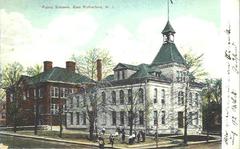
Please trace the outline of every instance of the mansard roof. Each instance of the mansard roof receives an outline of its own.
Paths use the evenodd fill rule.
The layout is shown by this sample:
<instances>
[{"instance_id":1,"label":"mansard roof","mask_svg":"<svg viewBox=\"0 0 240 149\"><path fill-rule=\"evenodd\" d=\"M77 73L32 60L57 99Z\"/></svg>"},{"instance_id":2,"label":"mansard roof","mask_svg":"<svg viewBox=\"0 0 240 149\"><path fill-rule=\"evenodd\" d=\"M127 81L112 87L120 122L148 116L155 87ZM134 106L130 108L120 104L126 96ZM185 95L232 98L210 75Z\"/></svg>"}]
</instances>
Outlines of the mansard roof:
<instances>
[{"instance_id":1,"label":"mansard roof","mask_svg":"<svg viewBox=\"0 0 240 149\"><path fill-rule=\"evenodd\" d=\"M164 42L158 53L154 59L152 63L152 65L158 65L171 63L175 62L176 63L185 65L186 63L184 59L178 50L175 44L170 42L166 42L165 44Z\"/></svg>"}]
</instances>

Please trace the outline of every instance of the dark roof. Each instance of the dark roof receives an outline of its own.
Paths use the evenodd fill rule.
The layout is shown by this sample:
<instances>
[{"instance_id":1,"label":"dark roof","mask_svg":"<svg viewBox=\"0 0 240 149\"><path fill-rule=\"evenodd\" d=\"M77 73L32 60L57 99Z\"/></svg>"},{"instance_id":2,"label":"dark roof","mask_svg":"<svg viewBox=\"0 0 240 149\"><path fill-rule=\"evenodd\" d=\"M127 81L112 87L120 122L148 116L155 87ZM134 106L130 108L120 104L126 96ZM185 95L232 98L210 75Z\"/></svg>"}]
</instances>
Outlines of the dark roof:
<instances>
[{"instance_id":1,"label":"dark roof","mask_svg":"<svg viewBox=\"0 0 240 149\"><path fill-rule=\"evenodd\" d=\"M105 78L104 81L109 81L111 85L115 86L117 85L132 84L142 82L145 80L152 80L164 82L171 82L171 80L162 74L160 74L160 77L156 77L153 73L154 72L162 73L161 72L158 68L158 70L150 65L146 64L139 64L141 65L133 66L135 65L130 65L130 66L135 68L136 72L131 76L127 79L119 80L114 80L114 75L110 75Z\"/></svg>"},{"instance_id":2,"label":"dark roof","mask_svg":"<svg viewBox=\"0 0 240 149\"><path fill-rule=\"evenodd\" d=\"M122 63L118 63L117 66L112 70L116 70L119 66L124 68L133 70L137 71L138 69L138 67L134 65L126 64Z\"/></svg>"},{"instance_id":3,"label":"dark roof","mask_svg":"<svg viewBox=\"0 0 240 149\"><path fill-rule=\"evenodd\" d=\"M166 34L170 32L175 33L176 33L172 26L171 25L169 21L168 21L165 27L162 32L162 34Z\"/></svg>"},{"instance_id":4,"label":"dark roof","mask_svg":"<svg viewBox=\"0 0 240 149\"><path fill-rule=\"evenodd\" d=\"M32 77L28 77L24 76L25 80L29 83L27 84L35 84L45 82L52 82L65 83L72 84L89 83L93 83L95 82L91 79L83 75L75 73L76 72L71 72L65 69L66 68L55 67L50 70L43 72L38 75Z\"/></svg>"},{"instance_id":5,"label":"dark roof","mask_svg":"<svg viewBox=\"0 0 240 149\"><path fill-rule=\"evenodd\" d=\"M154 59L152 63L152 65L168 64L169 63L176 62L176 63L185 65L185 61L184 59L178 50L175 44L173 43L167 42L163 44L158 53Z\"/></svg>"}]
</instances>

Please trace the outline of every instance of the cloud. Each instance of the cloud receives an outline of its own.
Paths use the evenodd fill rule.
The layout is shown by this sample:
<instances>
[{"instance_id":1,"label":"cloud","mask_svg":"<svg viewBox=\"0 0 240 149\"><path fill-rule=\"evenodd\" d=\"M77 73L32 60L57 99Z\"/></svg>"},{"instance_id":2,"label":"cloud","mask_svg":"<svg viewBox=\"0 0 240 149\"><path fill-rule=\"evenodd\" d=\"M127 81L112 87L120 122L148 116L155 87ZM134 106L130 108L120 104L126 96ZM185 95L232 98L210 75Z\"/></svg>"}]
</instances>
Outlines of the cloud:
<instances>
[{"instance_id":1,"label":"cloud","mask_svg":"<svg viewBox=\"0 0 240 149\"><path fill-rule=\"evenodd\" d=\"M85 13L80 13L76 15L66 16L60 16L51 21L46 28L36 28L27 20L25 16L20 13L14 12L6 12L5 10L1 10L1 24L0 28L2 33L1 52L1 58L3 64L10 63L14 61L18 61L24 65L27 66L37 63L41 63L45 60L52 60L55 66L60 66L64 65L65 61L69 59L74 50L79 48L83 46L88 43L95 34L97 27L97 23L93 17Z\"/></svg>"}]
</instances>

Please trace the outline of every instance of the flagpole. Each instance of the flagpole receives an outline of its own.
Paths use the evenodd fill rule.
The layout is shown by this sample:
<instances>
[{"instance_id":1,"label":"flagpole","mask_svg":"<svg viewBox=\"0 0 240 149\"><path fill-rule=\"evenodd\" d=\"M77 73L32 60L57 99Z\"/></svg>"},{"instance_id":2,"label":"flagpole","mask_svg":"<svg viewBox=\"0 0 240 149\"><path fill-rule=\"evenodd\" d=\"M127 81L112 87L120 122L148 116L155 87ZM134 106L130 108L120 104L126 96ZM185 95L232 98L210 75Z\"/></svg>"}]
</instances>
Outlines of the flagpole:
<instances>
[{"instance_id":1,"label":"flagpole","mask_svg":"<svg viewBox=\"0 0 240 149\"><path fill-rule=\"evenodd\" d=\"M168 4L168 22L169 20L169 0L167 0Z\"/></svg>"}]
</instances>

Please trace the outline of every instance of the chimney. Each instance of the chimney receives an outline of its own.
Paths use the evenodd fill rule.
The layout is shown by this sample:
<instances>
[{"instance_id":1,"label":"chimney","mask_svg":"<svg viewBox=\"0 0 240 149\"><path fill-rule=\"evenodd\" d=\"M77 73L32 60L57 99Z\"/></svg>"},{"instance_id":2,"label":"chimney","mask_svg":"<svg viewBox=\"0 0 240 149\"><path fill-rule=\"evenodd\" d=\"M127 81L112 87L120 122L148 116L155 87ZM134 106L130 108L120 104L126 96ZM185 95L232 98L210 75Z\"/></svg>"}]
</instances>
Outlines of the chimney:
<instances>
[{"instance_id":1,"label":"chimney","mask_svg":"<svg viewBox=\"0 0 240 149\"><path fill-rule=\"evenodd\" d=\"M50 61L45 61L43 62L44 64L44 72L49 70L52 69L52 62Z\"/></svg>"},{"instance_id":2,"label":"chimney","mask_svg":"<svg viewBox=\"0 0 240 149\"><path fill-rule=\"evenodd\" d=\"M67 71L74 72L75 72L75 62L71 61L66 61L66 67Z\"/></svg>"},{"instance_id":3,"label":"chimney","mask_svg":"<svg viewBox=\"0 0 240 149\"><path fill-rule=\"evenodd\" d=\"M102 61L103 60L99 59L97 61L97 81L103 80L102 79Z\"/></svg>"}]
</instances>

